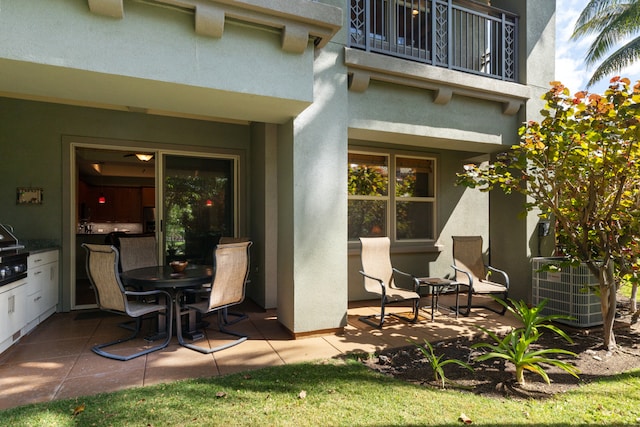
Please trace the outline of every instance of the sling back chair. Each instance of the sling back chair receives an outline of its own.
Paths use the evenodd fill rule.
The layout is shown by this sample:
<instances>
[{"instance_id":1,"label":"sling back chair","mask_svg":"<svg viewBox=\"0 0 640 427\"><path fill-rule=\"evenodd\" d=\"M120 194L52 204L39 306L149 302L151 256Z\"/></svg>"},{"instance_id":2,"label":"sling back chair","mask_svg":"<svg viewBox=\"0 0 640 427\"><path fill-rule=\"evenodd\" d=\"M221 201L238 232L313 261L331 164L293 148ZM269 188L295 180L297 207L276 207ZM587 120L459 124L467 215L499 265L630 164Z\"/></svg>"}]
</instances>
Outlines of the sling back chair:
<instances>
[{"instance_id":1,"label":"sling back chair","mask_svg":"<svg viewBox=\"0 0 640 427\"><path fill-rule=\"evenodd\" d=\"M237 312L231 312L226 308L225 308L222 315L223 317L223 322L228 326L239 322L249 317L245 313ZM247 237L234 237L222 236L220 239L218 244L243 243L251 240ZM233 316L233 320L229 320L229 316Z\"/></svg>"},{"instance_id":2,"label":"sling back chair","mask_svg":"<svg viewBox=\"0 0 640 427\"><path fill-rule=\"evenodd\" d=\"M87 274L95 292L98 307L102 310L128 316L134 318L136 322L132 335L103 344L95 345L92 349L96 354L109 358L122 361L129 360L167 347L171 339L172 311L172 299L169 293L160 290L140 291L125 290L120 278L118 270L119 252L114 246L89 244L82 244L87 253L86 262ZM140 333L142 316L160 311L165 313L167 335L165 340L156 346L148 347L141 351L128 355L123 355L107 352L105 348L134 339ZM163 296L164 304L143 302L139 297L151 296Z\"/></svg>"},{"instance_id":3,"label":"sling back chair","mask_svg":"<svg viewBox=\"0 0 640 427\"><path fill-rule=\"evenodd\" d=\"M463 286L468 287L468 298L465 312L463 313L466 317L470 314L471 308L484 308L495 312L502 315L506 312L506 307L501 306L501 311L485 305L472 305L472 301L473 295L498 295L502 300L507 300L509 285L509 278L506 272L485 264L483 260L483 253L482 251L483 241L481 236L453 236L453 263L452 267L455 272L455 280ZM489 280L493 272L501 276L501 283Z\"/></svg>"},{"instance_id":4,"label":"sling back chair","mask_svg":"<svg viewBox=\"0 0 640 427\"><path fill-rule=\"evenodd\" d=\"M217 245L213 257L213 270L211 287L207 298L191 302L183 298L184 293L180 291L176 298L177 335L179 343L183 346L202 353L208 354L234 346L247 340L247 336L227 329L224 319L224 310L232 306L239 304L244 300L246 283L249 272L249 249L252 242L246 242ZM182 315L188 315L190 310L205 315L216 311L217 317L217 325L220 332L224 334L236 337L233 341L210 348L188 343L184 340L182 332Z\"/></svg>"},{"instance_id":5,"label":"sling back chair","mask_svg":"<svg viewBox=\"0 0 640 427\"><path fill-rule=\"evenodd\" d=\"M362 248L361 255L362 269L360 273L364 278L365 291L378 295L381 300L380 314L363 316L358 319L376 328L381 328L385 320L385 308L387 304L403 303L410 302L412 309L412 318L393 313L387 314L413 323L418 319L420 296L416 290L412 290L396 287L394 279L394 273L409 277L415 280L414 276L392 267L390 256L390 241L388 237L360 237ZM377 323L371 320L379 317Z\"/></svg>"},{"instance_id":6,"label":"sling back chair","mask_svg":"<svg viewBox=\"0 0 640 427\"><path fill-rule=\"evenodd\" d=\"M120 263L123 272L139 268L150 267L154 267L158 265L158 251L155 236L141 236L139 237L119 237L119 243Z\"/></svg>"},{"instance_id":7,"label":"sling back chair","mask_svg":"<svg viewBox=\"0 0 640 427\"><path fill-rule=\"evenodd\" d=\"M121 273L138 268L151 267L156 267L158 264L158 260L156 239L154 235L136 235L118 234L121 232L113 232L107 237L113 239L113 244L118 250L120 257L119 265ZM135 322L129 321L120 324L121 327L131 330L135 330Z\"/></svg>"}]
</instances>

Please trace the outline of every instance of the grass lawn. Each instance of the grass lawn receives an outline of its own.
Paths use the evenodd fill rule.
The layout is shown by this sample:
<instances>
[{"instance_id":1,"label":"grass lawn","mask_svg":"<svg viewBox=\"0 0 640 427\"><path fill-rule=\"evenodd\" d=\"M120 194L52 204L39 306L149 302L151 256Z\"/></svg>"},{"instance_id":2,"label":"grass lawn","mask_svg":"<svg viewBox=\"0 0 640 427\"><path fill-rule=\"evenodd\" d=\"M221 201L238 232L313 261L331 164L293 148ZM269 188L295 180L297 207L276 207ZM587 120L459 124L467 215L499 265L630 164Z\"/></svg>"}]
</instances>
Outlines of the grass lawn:
<instances>
[{"instance_id":1,"label":"grass lawn","mask_svg":"<svg viewBox=\"0 0 640 427\"><path fill-rule=\"evenodd\" d=\"M463 425L459 418L462 412L476 425L498 426L517 425L554 426L587 425L638 426L640 422L640 370L604 379L596 383L586 384L576 391L563 394L547 400L519 400L493 399L453 390L440 390L411 384L387 377L368 369L355 360L286 365L222 377L189 380L69 400L30 405L0 412L0 426L164 426L386 426L430 426Z\"/></svg>"}]
</instances>

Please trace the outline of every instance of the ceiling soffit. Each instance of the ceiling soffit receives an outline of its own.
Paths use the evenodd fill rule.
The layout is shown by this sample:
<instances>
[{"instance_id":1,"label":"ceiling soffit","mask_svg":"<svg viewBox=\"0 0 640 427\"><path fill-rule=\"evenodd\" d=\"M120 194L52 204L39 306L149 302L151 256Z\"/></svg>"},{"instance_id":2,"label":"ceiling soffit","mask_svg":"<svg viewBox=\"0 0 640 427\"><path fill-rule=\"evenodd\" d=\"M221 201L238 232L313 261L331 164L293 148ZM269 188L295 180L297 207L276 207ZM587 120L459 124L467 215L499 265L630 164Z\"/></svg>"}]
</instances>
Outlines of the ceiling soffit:
<instances>
[{"instance_id":1,"label":"ceiling soffit","mask_svg":"<svg viewBox=\"0 0 640 427\"><path fill-rule=\"evenodd\" d=\"M304 0L144 0L145 3L178 8L193 12L195 17L194 29L197 34L214 38L223 38L225 20L234 20L281 30L281 46L284 51L291 53L303 53L311 39L317 47L324 47L342 26L342 8ZM118 19L125 18L123 0L88 0L89 9L93 13Z\"/></svg>"}]
</instances>

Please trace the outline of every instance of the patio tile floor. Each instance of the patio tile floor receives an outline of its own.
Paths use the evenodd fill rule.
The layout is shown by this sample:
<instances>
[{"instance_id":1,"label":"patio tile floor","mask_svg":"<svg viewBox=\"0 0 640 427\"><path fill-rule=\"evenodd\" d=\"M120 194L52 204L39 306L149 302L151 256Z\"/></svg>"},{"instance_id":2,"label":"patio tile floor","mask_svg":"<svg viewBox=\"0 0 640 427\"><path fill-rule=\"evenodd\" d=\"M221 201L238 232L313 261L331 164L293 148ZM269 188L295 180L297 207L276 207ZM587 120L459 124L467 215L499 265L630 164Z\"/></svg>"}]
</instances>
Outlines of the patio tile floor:
<instances>
[{"instance_id":1,"label":"patio tile floor","mask_svg":"<svg viewBox=\"0 0 640 427\"><path fill-rule=\"evenodd\" d=\"M458 336L466 336L478 333L475 324L498 331L515 326L515 320L511 315L500 316L488 310L475 309L469 317L456 318L444 310L437 314L434 323L430 319L430 309L426 307L418 323L412 324L392 318L387 319L382 330L376 329L359 321L359 315L379 312L376 300L350 303L348 311L348 323L342 333L293 339L277 320L275 310L264 310L247 301L242 308L250 317L229 328L249 334L249 339L239 345L208 355L201 354L180 346L174 337L168 348L125 362L116 361L99 356L91 351L91 346L127 334L118 324L125 318L98 311L59 313L52 316L0 356L0 410L31 403L70 398L190 378L215 376L298 362L339 357L352 352L369 353L409 345L408 339L421 343L425 339L433 342ZM408 308L390 306L389 311L406 312ZM441 303L450 304L449 296L442 296ZM428 306L431 300L425 297L422 306ZM131 350L131 344L127 344L126 350Z\"/></svg>"}]
</instances>

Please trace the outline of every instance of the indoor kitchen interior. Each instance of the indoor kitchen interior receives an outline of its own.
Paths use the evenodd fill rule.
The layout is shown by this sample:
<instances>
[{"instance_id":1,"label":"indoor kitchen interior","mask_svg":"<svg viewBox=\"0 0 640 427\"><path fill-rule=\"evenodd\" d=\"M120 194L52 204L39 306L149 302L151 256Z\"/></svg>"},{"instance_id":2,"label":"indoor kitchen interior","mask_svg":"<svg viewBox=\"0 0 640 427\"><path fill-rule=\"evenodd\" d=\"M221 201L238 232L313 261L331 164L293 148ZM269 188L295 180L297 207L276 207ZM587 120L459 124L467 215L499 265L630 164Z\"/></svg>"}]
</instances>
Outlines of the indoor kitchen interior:
<instances>
[{"instance_id":1,"label":"indoor kitchen interior","mask_svg":"<svg viewBox=\"0 0 640 427\"><path fill-rule=\"evenodd\" d=\"M124 235L152 235L157 238L159 249L159 260L162 264L176 260L186 260L193 264L211 264L214 247L221 236L233 236L236 231L234 203L236 181L237 159L232 156L169 154L158 151L143 151L86 146L75 146L77 176L76 199L75 269L76 279L74 290L72 308L79 309L95 307L95 297L86 272L86 253L82 247L82 243L105 244L115 244L114 238Z\"/></svg>"},{"instance_id":2,"label":"indoor kitchen interior","mask_svg":"<svg viewBox=\"0 0 640 427\"><path fill-rule=\"evenodd\" d=\"M75 302L76 309L95 305L95 295L90 285L85 266L85 251L81 248L82 243L105 244L110 233L145 234L155 234L156 221L155 172L155 154L148 152L137 152L77 147L76 152L76 162L78 174L77 187L76 277Z\"/></svg>"}]
</instances>

